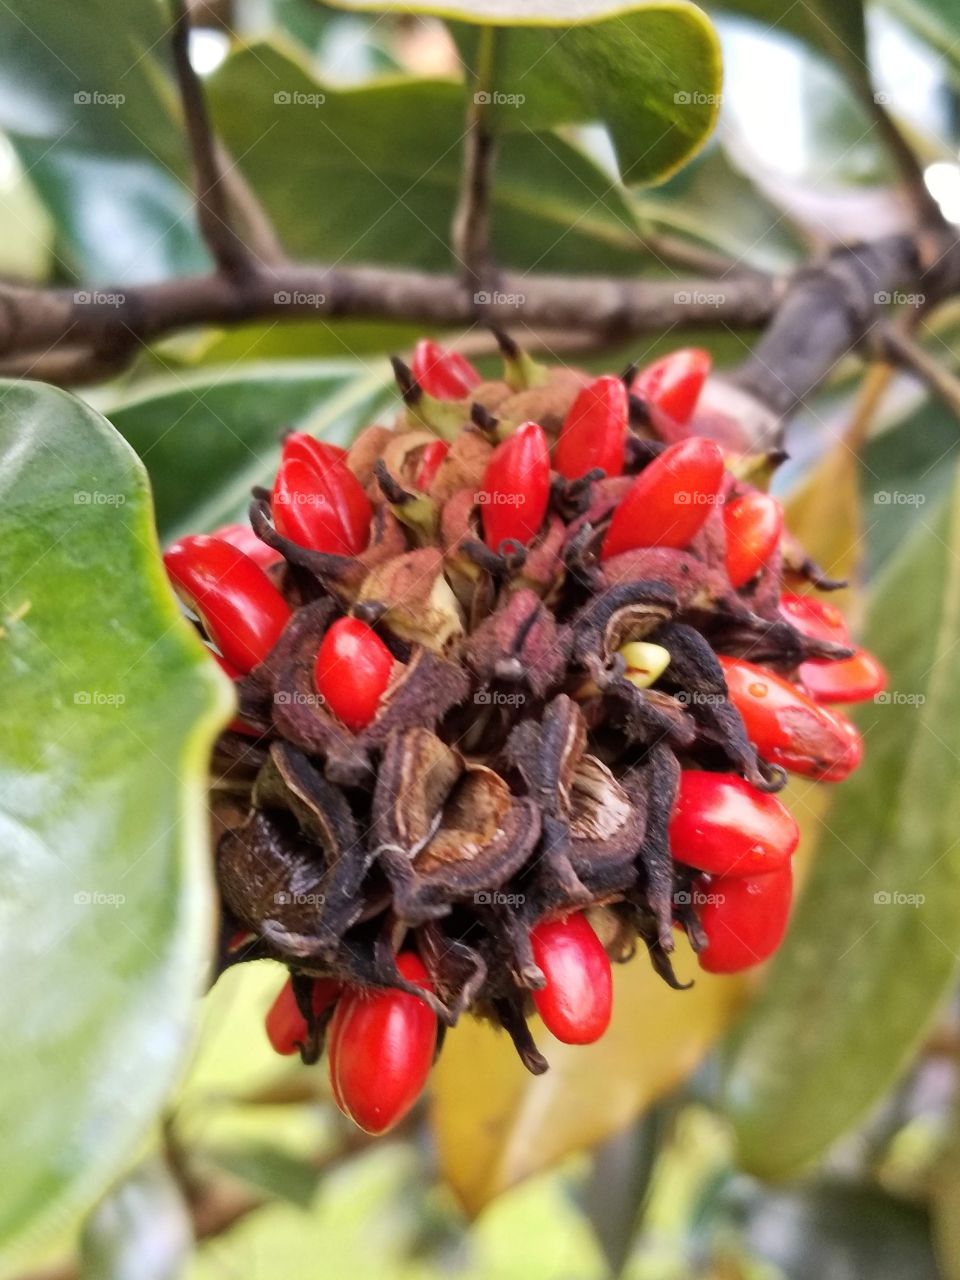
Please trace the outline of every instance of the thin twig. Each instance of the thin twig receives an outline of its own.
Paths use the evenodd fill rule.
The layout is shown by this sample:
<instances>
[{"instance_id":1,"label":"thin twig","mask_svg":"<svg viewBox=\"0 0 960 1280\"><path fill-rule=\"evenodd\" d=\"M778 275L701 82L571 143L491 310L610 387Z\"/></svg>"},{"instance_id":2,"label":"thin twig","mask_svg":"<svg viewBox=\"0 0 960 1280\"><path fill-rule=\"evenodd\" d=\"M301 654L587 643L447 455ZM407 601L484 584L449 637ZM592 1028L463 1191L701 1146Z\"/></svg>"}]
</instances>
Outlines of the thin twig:
<instances>
[{"instance_id":1,"label":"thin twig","mask_svg":"<svg viewBox=\"0 0 960 1280\"><path fill-rule=\"evenodd\" d=\"M495 139L490 123L494 78L493 74L495 29L486 25L479 30L475 70L472 79L472 93L468 103L460 193L451 231L452 247L466 286L473 293L487 283L492 266L490 235L490 210L495 149Z\"/></svg>"},{"instance_id":2,"label":"thin twig","mask_svg":"<svg viewBox=\"0 0 960 1280\"><path fill-rule=\"evenodd\" d=\"M174 22L171 39L175 69L184 112L194 169L198 221L202 235L219 270L228 276L239 277L249 275L255 268L255 261L233 224L223 177L222 157L215 143L203 90L189 57L190 23L186 0L171 0Z\"/></svg>"},{"instance_id":3,"label":"thin twig","mask_svg":"<svg viewBox=\"0 0 960 1280\"><path fill-rule=\"evenodd\" d=\"M941 364L910 335L897 328L891 327L882 334L881 347L895 364L913 374L937 395L956 417L960 420L960 379Z\"/></svg>"}]
</instances>

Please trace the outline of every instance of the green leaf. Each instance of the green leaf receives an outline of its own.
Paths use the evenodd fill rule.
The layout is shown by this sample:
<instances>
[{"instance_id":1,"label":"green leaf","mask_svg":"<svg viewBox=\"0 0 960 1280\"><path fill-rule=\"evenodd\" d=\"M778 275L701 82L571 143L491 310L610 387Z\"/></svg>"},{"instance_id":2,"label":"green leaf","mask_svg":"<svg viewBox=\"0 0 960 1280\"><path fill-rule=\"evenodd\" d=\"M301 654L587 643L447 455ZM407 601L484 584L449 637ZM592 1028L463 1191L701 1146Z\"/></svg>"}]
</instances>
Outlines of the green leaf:
<instances>
[{"instance_id":1,"label":"green leaf","mask_svg":"<svg viewBox=\"0 0 960 1280\"><path fill-rule=\"evenodd\" d=\"M464 109L464 86L445 80L388 80L359 88L337 89L315 81L304 67L268 43L239 49L209 81L210 100L218 128L271 215L291 255L330 261L387 263L448 271L452 263L448 235L459 193ZM518 268L638 271L643 264L640 239L625 194L584 154L555 135L527 132L504 139L498 161L493 216L496 255L501 264Z\"/></svg>"},{"instance_id":2,"label":"green leaf","mask_svg":"<svg viewBox=\"0 0 960 1280\"><path fill-rule=\"evenodd\" d=\"M622 179L629 184L661 181L679 168L702 144L715 124L720 96L721 64L717 37L707 16L687 0L564 0L552 3L527 0L416 0L389 10L432 14L465 24L495 27L491 76L482 75L480 91L488 93L491 118L500 132L546 129L561 124L600 120L607 125L616 147ZM336 6L356 11L384 10L383 0L335 0ZM468 63L478 64L477 33L472 31L462 40Z\"/></svg>"},{"instance_id":3,"label":"green leaf","mask_svg":"<svg viewBox=\"0 0 960 1280\"><path fill-rule=\"evenodd\" d=\"M0 1120L7 1174L0 1212L0 1260L15 1247L35 1245L100 1195L143 1137L181 1068L206 970L213 930L205 793L208 748L231 707L230 689L180 615L159 562L147 479L131 450L101 416L65 392L28 382L0 384L0 683L4 691L0 720L0 968L1 1075Z\"/></svg>"},{"instance_id":4,"label":"green leaf","mask_svg":"<svg viewBox=\"0 0 960 1280\"><path fill-rule=\"evenodd\" d=\"M791 0L720 0L716 7L756 19L766 29L775 28L797 36L859 78L865 73L867 61L863 0L805 0L800 5Z\"/></svg>"},{"instance_id":5,"label":"green leaf","mask_svg":"<svg viewBox=\"0 0 960 1280\"><path fill-rule=\"evenodd\" d=\"M922 516L901 552L875 586L865 642L888 664L889 692L859 710L866 747L865 764L834 795L823 825L814 871L784 945L734 1047L726 1074L726 1098L745 1167L764 1176L784 1176L816 1157L870 1109L906 1065L957 972L956 923L960 909L960 671L960 497L955 490L938 515Z\"/></svg>"},{"instance_id":6,"label":"green leaf","mask_svg":"<svg viewBox=\"0 0 960 1280\"><path fill-rule=\"evenodd\" d=\"M202 268L208 261L195 229L181 124L177 120L173 90L164 70L164 57L169 45L169 21L163 5L152 0L88 0L82 5L64 5L55 0L14 0L0 6L0 128L8 134L59 229L64 255L87 282L115 282L153 279Z\"/></svg>"},{"instance_id":7,"label":"green leaf","mask_svg":"<svg viewBox=\"0 0 960 1280\"><path fill-rule=\"evenodd\" d=\"M161 535L165 541L189 532L205 531L245 515L252 485L270 483L279 457L281 432L297 426L333 442L345 444L393 398L393 379L388 363L379 360L368 365L351 362L292 362L241 365L231 369L205 368L201 374L163 378L144 385L106 411L109 418L142 458L151 477Z\"/></svg>"},{"instance_id":8,"label":"green leaf","mask_svg":"<svg viewBox=\"0 0 960 1280\"><path fill-rule=\"evenodd\" d=\"M258 1143L243 1147L208 1149L202 1153L205 1159L252 1186L264 1191L272 1198L281 1199L306 1209L310 1207L318 1186L320 1173L316 1163L265 1143Z\"/></svg>"}]
</instances>

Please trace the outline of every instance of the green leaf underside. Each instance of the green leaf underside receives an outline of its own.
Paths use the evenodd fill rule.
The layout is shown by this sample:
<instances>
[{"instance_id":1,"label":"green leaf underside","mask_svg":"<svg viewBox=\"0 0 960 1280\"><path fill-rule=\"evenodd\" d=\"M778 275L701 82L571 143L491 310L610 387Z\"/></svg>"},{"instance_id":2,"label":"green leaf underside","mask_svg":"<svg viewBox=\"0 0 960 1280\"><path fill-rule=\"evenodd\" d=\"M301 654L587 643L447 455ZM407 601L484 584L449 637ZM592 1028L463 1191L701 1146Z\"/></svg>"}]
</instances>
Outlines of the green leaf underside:
<instances>
[{"instance_id":1,"label":"green leaf underside","mask_svg":"<svg viewBox=\"0 0 960 1280\"><path fill-rule=\"evenodd\" d=\"M891 686L884 700L866 704L856 715L867 745L864 765L838 791L827 813L814 870L785 943L733 1049L726 1074L726 1094L745 1167L764 1176L785 1176L819 1155L883 1094L909 1059L954 978L958 962L957 921L960 915L960 664L960 501L956 488L938 514L918 515L913 533L875 587L865 643L887 663Z\"/></svg>"},{"instance_id":2,"label":"green leaf underside","mask_svg":"<svg viewBox=\"0 0 960 1280\"><path fill-rule=\"evenodd\" d=\"M379 359L367 363L335 361L258 363L225 369L208 369L191 377L181 376L149 382L108 411L108 417L141 456L151 478L161 537L166 541L186 533L208 531L226 522L245 518L253 485L270 485L279 458L281 434L294 426L336 443L347 445L360 428L375 420L383 407L398 404L390 365Z\"/></svg>"},{"instance_id":3,"label":"green leaf underside","mask_svg":"<svg viewBox=\"0 0 960 1280\"><path fill-rule=\"evenodd\" d=\"M554 4L522 4L512 0L482 0L478 3L404 3L401 11L433 14L462 24L497 26L489 113L500 132L548 128L554 125L599 120L609 126L625 183L645 183L664 180L698 149L712 130L718 110L721 75L719 44L710 21L698 7L683 0L658 0L654 3L616 4L571 0ZM337 0L337 7L368 12L386 8L366 0ZM467 62L473 64L476 31L461 36Z\"/></svg>"},{"instance_id":4,"label":"green leaf underside","mask_svg":"<svg viewBox=\"0 0 960 1280\"><path fill-rule=\"evenodd\" d=\"M230 690L180 616L159 563L147 479L131 450L97 413L64 392L38 384L2 382L0 388L0 683L5 693L0 718L0 962L0 1020L6 1031L0 1046L0 1130L4 1137L0 1166L0 1259L61 1229L103 1192L142 1138L180 1070L204 976L213 929L206 832L205 775L210 743L231 708Z\"/></svg>"}]
</instances>

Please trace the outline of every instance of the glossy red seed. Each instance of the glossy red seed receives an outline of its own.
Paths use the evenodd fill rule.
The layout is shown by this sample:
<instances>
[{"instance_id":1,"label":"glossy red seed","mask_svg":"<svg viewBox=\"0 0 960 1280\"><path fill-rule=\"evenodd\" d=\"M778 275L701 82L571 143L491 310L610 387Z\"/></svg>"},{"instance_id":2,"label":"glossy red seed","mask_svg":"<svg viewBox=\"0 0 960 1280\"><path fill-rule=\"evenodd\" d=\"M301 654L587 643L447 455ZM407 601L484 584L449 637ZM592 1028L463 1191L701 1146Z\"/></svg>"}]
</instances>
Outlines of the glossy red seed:
<instances>
[{"instance_id":1,"label":"glossy red seed","mask_svg":"<svg viewBox=\"0 0 960 1280\"><path fill-rule=\"evenodd\" d=\"M414 377L424 391L437 399L463 399L481 382L480 374L467 359L458 353L446 349L434 341L423 339L416 344L411 365Z\"/></svg>"},{"instance_id":2,"label":"glossy red seed","mask_svg":"<svg viewBox=\"0 0 960 1280\"><path fill-rule=\"evenodd\" d=\"M535 926L530 935L534 959L546 978L546 987L532 993L536 1008L547 1029L559 1040L568 1044L589 1044L599 1039L608 1027L612 1010L612 978L610 962L599 939L585 916L578 913L561 920L543 920Z\"/></svg>"},{"instance_id":3,"label":"glossy red seed","mask_svg":"<svg viewBox=\"0 0 960 1280\"><path fill-rule=\"evenodd\" d=\"M862 742L854 726L840 713L816 703L795 685L766 669L737 658L721 657L720 661L727 682L729 695L743 718L747 734L762 758L794 772L827 781L840 781L856 768L862 757Z\"/></svg>"},{"instance_id":4,"label":"glossy red seed","mask_svg":"<svg viewBox=\"0 0 960 1280\"><path fill-rule=\"evenodd\" d=\"M419 491L423 492L429 489L449 451L449 444L441 440L437 440L426 445L421 455L415 479L415 486Z\"/></svg>"},{"instance_id":5,"label":"glossy red seed","mask_svg":"<svg viewBox=\"0 0 960 1280\"><path fill-rule=\"evenodd\" d=\"M346 617L334 622L324 635L315 660L314 675L315 688L322 697L328 710L355 733L366 726L375 715L394 669L394 658L379 636L366 624L354 618Z\"/></svg>"},{"instance_id":6,"label":"glossy red seed","mask_svg":"<svg viewBox=\"0 0 960 1280\"><path fill-rule=\"evenodd\" d=\"M735 499L724 506L724 520L726 535L726 568L732 587L740 588L750 581L768 562L779 542L783 527L783 508L776 499L765 493L752 492Z\"/></svg>"},{"instance_id":7,"label":"glossy red seed","mask_svg":"<svg viewBox=\"0 0 960 1280\"><path fill-rule=\"evenodd\" d=\"M850 638L845 618L839 609L834 605L811 596L783 593L780 598L780 612L795 627L805 635L847 646Z\"/></svg>"},{"instance_id":8,"label":"glossy red seed","mask_svg":"<svg viewBox=\"0 0 960 1280\"><path fill-rule=\"evenodd\" d=\"M368 542L372 512L370 501L356 477L341 463L332 464L324 471L294 456L281 462L273 489L272 508L277 531L300 545L324 553L354 556L364 550Z\"/></svg>"},{"instance_id":9,"label":"glossy red seed","mask_svg":"<svg viewBox=\"0 0 960 1280\"><path fill-rule=\"evenodd\" d=\"M223 540L207 535L184 537L170 547L163 558L166 570L177 593L200 617L208 635L228 661L244 675L265 658L279 637L290 616L290 611L283 598L261 568L240 550Z\"/></svg>"},{"instance_id":10,"label":"glossy red seed","mask_svg":"<svg viewBox=\"0 0 960 1280\"><path fill-rule=\"evenodd\" d=\"M266 569L282 560L282 555L262 541L248 525L229 524L215 530L213 536L227 542L241 550L262 568Z\"/></svg>"},{"instance_id":11,"label":"glossy red seed","mask_svg":"<svg viewBox=\"0 0 960 1280\"><path fill-rule=\"evenodd\" d=\"M282 461L293 458L306 463L322 472L334 465L346 465L347 451L342 447L319 440L305 432L290 432L284 437L282 449Z\"/></svg>"},{"instance_id":12,"label":"glossy red seed","mask_svg":"<svg viewBox=\"0 0 960 1280\"><path fill-rule=\"evenodd\" d=\"M887 672L876 657L864 649L858 649L852 657L834 662L826 661L810 661L799 665L798 674L803 687L817 702L828 703L838 702L845 703L869 700L885 689L887 684Z\"/></svg>"},{"instance_id":13,"label":"glossy red seed","mask_svg":"<svg viewBox=\"0 0 960 1280\"><path fill-rule=\"evenodd\" d=\"M621 553L642 547L658 547L685 548L700 529L716 503L724 473L723 455L716 442L700 437L692 437L668 447L642 471L614 513L601 548L601 559L606 560Z\"/></svg>"},{"instance_id":14,"label":"glossy red seed","mask_svg":"<svg viewBox=\"0 0 960 1280\"><path fill-rule=\"evenodd\" d=\"M713 973L733 973L749 968L769 958L781 943L788 923L793 891L792 866L788 861L782 868L767 874L741 878L715 877L708 883L698 883L696 892L706 900L696 908L700 923L708 939L708 946L698 954L699 965L706 971Z\"/></svg>"},{"instance_id":15,"label":"glossy red seed","mask_svg":"<svg viewBox=\"0 0 960 1280\"><path fill-rule=\"evenodd\" d=\"M527 422L518 428L494 450L487 464L478 499L481 505L484 539L488 547L496 552L507 539L526 545L536 536L543 522L549 500L550 468L548 444L542 428L534 422Z\"/></svg>"},{"instance_id":16,"label":"glossy red seed","mask_svg":"<svg viewBox=\"0 0 960 1280\"><path fill-rule=\"evenodd\" d=\"M305 1042L308 1032L307 1022L299 1008L293 988L292 981L288 978L278 994L265 1018L265 1029L271 1045L278 1054L289 1055L297 1052L300 1045ZM331 979L317 979L313 986L311 1002L315 1016L320 1016L339 998L342 988L340 983Z\"/></svg>"},{"instance_id":17,"label":"glossy red seed","mask_svg":"<svg viewBox=\"0 0 960 1280\"><path fill-rule=\"evenodd\" d=\"M553 452L554 469L568 479L575 480L595 468L601 468L608 477L622 474L628 415L628 394L622 379L605 374L582 388L568 412Z\"/></svg>"},{"instance_id":18,"label":"glossy red seed","mask_svg":"<svg viewBox=\"0 0 960 1280\"><path fill-rule=\"evenodd\" d=\"M437 1022L435 1014L417 997L397 990L355 989L341 997L329 1029L329 1063L332 1092L342 1111L366 1132L380 1135L396 1125L412 1108L427 1081L436 1048ZM397 956L397 966L405 978L429 991L431 986L427 971L417 955L410 952Z\"/></svg>"},{"instance_id":19,"label":"glossy red seed","mask_svg":"<svg viewBox=\"0 0 960 1280\"><path fill-rule=\"evenodd\" d=\"M681 424L686 423L692 415L704 383L710 371L712 362L708 351L696 348L679 349L663 357L637 373L632 384L633 393L662 411Z\"/></svg>"},{"instance_id":20,"label":"glossy red seed","mask_svg":"<svg viewBox=\"0 0 960 1280\"><path fill-rule=\"evenodd\" d=\"M670 849L674 859L711 874L736 877L760 874L771 871L788 862L799 841L799 827L791 813L776 796L758 790L737 774L683 769L669 828Z\"/></svg>"}]
</instances>

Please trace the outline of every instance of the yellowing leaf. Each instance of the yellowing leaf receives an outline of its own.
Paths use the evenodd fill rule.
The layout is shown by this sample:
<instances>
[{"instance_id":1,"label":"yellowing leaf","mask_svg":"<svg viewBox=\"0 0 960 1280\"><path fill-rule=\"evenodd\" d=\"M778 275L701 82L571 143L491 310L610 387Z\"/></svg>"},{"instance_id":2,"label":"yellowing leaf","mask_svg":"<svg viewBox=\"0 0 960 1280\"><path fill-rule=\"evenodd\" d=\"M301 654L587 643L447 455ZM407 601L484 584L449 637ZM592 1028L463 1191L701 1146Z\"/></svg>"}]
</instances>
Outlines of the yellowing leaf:
<instances>
[{"instance_id":1,"label":"yellowing leaf","mask_svg":"<svg viewBox=\"0 0 960 1280\"><path fill-rule=\"evenodd\" d=\"M603 1040L590 1047L563 1046L534 1022L534 1035L552 1067L546 1075L534 1078L523 1068L506 1034L467 1018L447 1038L433 1081L433 1119L443 1173L468 1212L474 1215L501 1192L577 1150L596 1143L629 1124L648 1103L687 1075L740 1007L746 986L741 979L701 974L686 944L680 941L679 976L697 975L694 987L684 992L672 990L654 973L642 955L615 969L614 1018Z\"/></svg>"}]
</instances>

